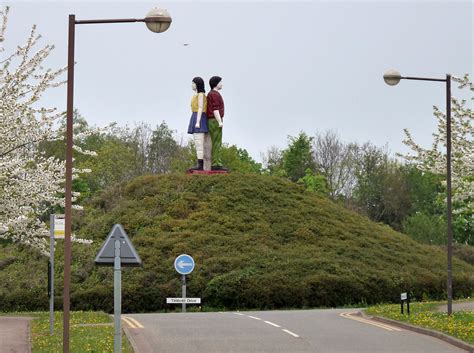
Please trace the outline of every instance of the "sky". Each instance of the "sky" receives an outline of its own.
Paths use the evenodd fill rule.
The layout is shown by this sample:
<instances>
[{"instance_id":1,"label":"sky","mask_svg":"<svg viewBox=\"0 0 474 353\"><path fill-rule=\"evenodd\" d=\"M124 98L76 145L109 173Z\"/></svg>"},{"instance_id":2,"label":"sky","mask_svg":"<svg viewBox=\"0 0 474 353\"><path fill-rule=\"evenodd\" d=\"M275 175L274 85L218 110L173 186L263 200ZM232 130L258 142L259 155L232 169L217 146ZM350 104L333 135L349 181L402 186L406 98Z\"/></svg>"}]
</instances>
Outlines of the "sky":
<instances>
[{"instance_id":1,"label":"sky","mask_svg":"<svg viewBox=\"0 0 474 353\"><path fill-rule=\"evenodd\" d=\"M143 23L76 25L75 106L91 125L102 126L112 122L132 126L144 121L154 127L163 121L176 132L177 138L186 140L191 136L186 133L190 117L191 81L194 76L203 76L208 91L208 79L215 74L222 77L225 106L223 141L247 149L256 161L272 146L283 148L287 147L288 137L303 131L310 135L334 129L343 141L363 143L369 141L380 147L387 145L391 153L410 151L402 142L404 136L403 129L407 127L421 146L430 147L436 125L432 105L445 109L445 85L439 82L402 81L398 86L390 87L383 82L383 72L394 67L403 75L444 78L447 72L459 77L468 72L473 77L474 6L472 1L273 1L221 1L208 2L74 1L2 1L11 8L5 44L8 53L27 40L32 24L36 24L42 37L40 44L54 44L56 48L44 65L55 69L67 64L67 26L69 14L76 14L76 19L141 18L153 7L165 7L171 14L173 21L169 30L159 34L149 32ZM66 110L66 85L45 94L41 105ZM453 96L464 96L454 85Z\"/></svg>"}]
</instances>

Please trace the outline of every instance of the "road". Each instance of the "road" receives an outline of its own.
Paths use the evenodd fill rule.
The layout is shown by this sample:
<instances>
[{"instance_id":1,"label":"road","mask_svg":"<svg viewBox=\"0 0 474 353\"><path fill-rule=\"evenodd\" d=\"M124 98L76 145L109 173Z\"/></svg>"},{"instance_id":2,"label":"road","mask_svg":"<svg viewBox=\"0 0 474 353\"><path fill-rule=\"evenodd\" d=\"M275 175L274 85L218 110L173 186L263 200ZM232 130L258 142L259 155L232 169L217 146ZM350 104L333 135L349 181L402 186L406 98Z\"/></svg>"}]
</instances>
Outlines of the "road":
<instances>
[{"instance_id":1,"label":"road","mask_svg":"<svg viewBox=\"0 0 474 353\"><path fill-rule=\"evenodd\" d=\"M141 350L137 353L277 353L465 353L465 351L435 338L368 320L352 315L358 310L344 309L320 310L268 311L251 312L199 313L149 314L122 315L123 322Z\"/></svg>"}]
</instances>

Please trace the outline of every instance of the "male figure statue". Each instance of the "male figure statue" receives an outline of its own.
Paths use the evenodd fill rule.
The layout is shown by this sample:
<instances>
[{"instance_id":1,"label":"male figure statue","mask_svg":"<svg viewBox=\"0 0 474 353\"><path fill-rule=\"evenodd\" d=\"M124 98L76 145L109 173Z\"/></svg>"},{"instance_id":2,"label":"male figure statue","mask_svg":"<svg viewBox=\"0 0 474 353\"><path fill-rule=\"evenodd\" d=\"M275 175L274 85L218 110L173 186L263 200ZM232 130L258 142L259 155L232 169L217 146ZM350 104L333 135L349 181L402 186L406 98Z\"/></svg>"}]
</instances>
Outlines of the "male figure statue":
<instances>
[{"instance_id":1,"label":"male figure statue","mask_svg":"<svg viewBox=\"0 0 474 353\"><path fill-rule=\"evenodd\" d=\"M224 111L224 100L219 92L222 88L222 78L218 76L214 76L210 78L209 83L211 89L207 96L207 108L208 128L212 144L212 163L211 170L216 170L227 171L227 169L223 167L222 158L222 134Z\"/></svg>"}]
</instances>

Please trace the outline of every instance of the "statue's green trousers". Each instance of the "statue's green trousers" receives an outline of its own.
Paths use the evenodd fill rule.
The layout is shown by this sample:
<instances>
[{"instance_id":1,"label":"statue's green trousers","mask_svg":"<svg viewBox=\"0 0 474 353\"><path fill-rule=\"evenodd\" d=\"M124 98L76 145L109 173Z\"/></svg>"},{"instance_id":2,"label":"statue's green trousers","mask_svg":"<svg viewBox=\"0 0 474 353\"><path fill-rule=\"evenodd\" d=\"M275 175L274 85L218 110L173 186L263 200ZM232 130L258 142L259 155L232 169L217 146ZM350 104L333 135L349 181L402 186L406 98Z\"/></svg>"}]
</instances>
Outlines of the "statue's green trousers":
<instances>
[{"instance_id":1,"label":"statue's green trousers","mask_svg":"<svg viewBox=\"0 0 474 353\"><path fill-rule=\"evenodd\" d=\"M219 125L216 119L208 119L208 129L210 134L212 145L211 154L212 152L212 166L223 166L222 159L222 129Z\"/></svg>"}]
</instances>

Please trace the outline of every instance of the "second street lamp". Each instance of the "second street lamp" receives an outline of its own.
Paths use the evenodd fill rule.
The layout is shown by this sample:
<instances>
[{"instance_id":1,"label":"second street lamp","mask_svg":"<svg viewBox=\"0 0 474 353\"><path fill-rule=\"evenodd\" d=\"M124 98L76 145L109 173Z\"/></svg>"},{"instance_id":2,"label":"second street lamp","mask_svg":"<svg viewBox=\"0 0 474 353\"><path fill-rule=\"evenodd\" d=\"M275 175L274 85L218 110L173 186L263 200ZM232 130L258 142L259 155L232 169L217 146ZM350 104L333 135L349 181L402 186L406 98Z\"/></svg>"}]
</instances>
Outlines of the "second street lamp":
<instances>
[{"instance_id":1,"label":"second street lamp","mask_svg":"<svg viewBox=\"0 0 474 353\"><path fill-rule=\"evenodd\" d=\"M451 146L452 142L451 135L451 75L446 73L446 78L442 79L438 78L414 77L404 77L397 71L392 69L386 72L383 77L386 83L391 86L397 85L402 79L413 80L427 81L446 82L446 163L447 199L447 295L448 299L447 308L448 315L452 315L452 244L453 240L452 227L452 182L451 159Z\"/></svg>"},{"instance_id":2,"label":"second street lamp","mask_svg":"<svg viewBox=\"0 0 474 353\"><path fill-rule=\"evenodd\" d=\"M72 182L73 160L73 109L74 87L74 68L75 26L79 24L100 24L117 23L144 22L149 29L157 34L166 31L170 26L172 20L168 12L164 9L154 8L142 19L109 19L87 20L76 20L74 14L69 15L68 50L67 98L66 150L66 164L65 187L65 224L64 263L63 318L63 353L69 353L69 330L70 296L71 249L72 213Z\"/></svg>"}]
</instances>

